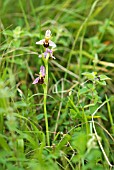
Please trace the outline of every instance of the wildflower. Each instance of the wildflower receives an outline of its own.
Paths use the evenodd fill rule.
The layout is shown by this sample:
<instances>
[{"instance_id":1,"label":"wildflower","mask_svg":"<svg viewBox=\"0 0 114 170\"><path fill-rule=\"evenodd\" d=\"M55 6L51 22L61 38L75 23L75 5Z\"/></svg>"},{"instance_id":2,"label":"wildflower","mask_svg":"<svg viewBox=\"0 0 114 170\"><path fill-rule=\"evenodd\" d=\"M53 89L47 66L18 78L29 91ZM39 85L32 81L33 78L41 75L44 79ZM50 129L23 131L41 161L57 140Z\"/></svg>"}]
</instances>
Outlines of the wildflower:
<instances>
[{"instance_id":1,"label":"wildflower","mask_svg":"<svg viewBox=\"0 0 114 170\"><path fill-rule=\"evenodd\" d=\"M53 48L57 47L56 46L56 44L52 41L50 40L51 36L51 31L49 30L47 30L45 34L45 39L39 40L41 41L36 42L36 44L42 45L46 48L48 48L50 46Z\"/></svg>"},{"instance_id":2,"label":"wildflower","mask_svg":"<svg viewBox=\"0 0 114 170\"><path fill-rule=\"evenodd\" d=\"M36 83L40 84L43 84L44 83L45 73L45 68L46 67L42 66L41 65L39 75L38 76L34 81L32 84L38 84Z\"/></svg>"},{"instance_id":3,"label":"wildflower","mask_svg":"<svg viewBox=\"0 0 114 170\"><path fill-rule=\"evenodd\" d=\"M48 57L54 59L56 58L53 56L53 50L52 50L48 48L45 49L47 50L43 53L39 55L39 58L41 58L43 54L44 58Z\"/></svg>"}]
</instances>

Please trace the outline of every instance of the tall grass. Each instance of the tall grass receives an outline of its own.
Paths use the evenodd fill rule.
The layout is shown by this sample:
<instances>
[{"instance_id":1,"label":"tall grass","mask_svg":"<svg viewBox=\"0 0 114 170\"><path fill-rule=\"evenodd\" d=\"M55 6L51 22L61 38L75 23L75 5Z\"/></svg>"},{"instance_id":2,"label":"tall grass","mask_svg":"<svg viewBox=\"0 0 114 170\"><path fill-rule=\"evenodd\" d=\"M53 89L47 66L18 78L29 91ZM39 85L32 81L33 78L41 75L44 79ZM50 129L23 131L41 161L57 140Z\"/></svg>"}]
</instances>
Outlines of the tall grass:
<instances>
[{"instance_id":1,"label":"tall grass","mask_svg":"<svg viewBox=\"0 0 114 170\"><path fill-rule=\"evenodd\" d=\"M22 0L16 1L5 0L0 2L0 48L0 128L0 170L25 170L23 169L41 170L47 169L52 170L91 170L113 169L114 159L114 154L113 150L114 142L114 118L113 114L114 106L114 91L113 87L114 77L114 55L113 57L114 49L114 14L113 10L114 2L111 0L102 1L104 0L68 0L64 1L56 0L28 1ZM50 143L50 147L46 143L46 133L45 120L43 108L44 105L43 100L44 99L42 85L37 85L33 86L32 83L35 78L34 76L39 70L42 60L37 57L43 52L43 47L35 45L35 42L43 39L46 29L50 29L52 33L52 39L57 45L57 50L54 51L55 60L49 60L49 81L47 99L47 109Z\"/></svg>"}]
</instances>

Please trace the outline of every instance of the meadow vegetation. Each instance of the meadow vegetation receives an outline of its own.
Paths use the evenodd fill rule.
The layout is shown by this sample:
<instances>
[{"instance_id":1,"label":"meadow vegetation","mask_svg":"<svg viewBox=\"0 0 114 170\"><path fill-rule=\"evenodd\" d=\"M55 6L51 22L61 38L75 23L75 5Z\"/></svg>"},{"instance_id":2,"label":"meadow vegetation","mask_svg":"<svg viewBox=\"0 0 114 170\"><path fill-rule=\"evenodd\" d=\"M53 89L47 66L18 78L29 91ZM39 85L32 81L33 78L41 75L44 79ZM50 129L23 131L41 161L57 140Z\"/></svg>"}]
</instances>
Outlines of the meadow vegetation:
<instances>
[{"instance_id":1,"label":"meadow vegetation","mask_svg":"<svg viewBox=\"0 0 114 170\"><path fill-rule=\"evenodd\" d=\"M57 0L0 0L0 170L91 170L113 170L114 168L114 87L114 6L114 0L67 0L63 1ZM54 50L53 54L56 59L49 58L48 63L48 82L46 77L47 95L43 84L32 84L37 76L34 74L39 74L40 67L46 63L38 56L44 52L44 47L41 45L36 45L36 42L44 38L46 30L51 30L52 35L51 39L57 46ZM46 123L45 108L47 112L48 126ZM48 127L48 133L46 133L46 124Z\"/></svg>"}]
</instances>

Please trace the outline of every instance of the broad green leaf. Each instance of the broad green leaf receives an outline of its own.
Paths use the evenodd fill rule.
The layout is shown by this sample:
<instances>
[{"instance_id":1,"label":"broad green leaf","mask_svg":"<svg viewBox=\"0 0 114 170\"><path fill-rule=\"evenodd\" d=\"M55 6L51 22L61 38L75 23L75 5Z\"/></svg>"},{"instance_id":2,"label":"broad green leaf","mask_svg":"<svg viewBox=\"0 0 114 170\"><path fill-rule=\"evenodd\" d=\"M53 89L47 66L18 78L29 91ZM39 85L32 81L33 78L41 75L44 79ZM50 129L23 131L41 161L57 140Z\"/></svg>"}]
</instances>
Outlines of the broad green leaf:
<instances>
[{"instance_id":1,"label":"broad green leaf","mask_svg":"<svg viewBox=\"0 0 114 170\"><path fill-rule=\"evenodd\" d=\"M0 145L4 150L9 151L10 151L10 148L6 141L2 136L1 134L0 137Z\"/></svg>"},{"instance_id":2,"label":"broad green leaf","mask_svg":"<svg viewBox=\"0 0 114 170\"><path fill-rule=\"evenodd\" d=\"M81 74L84 75L90 80L94 80L97 74L97 72L91 72L93 73L86 72Z\"/></svg>"},{"instance_id":3,"label":"broad green leaf","mask_svg":"<svg viewBox=\"0 0 114 170\"><path fill-rule=\"evenodd\" d=\"M72 109L70 109L70 115L72 119L75 118L76 118L77 114L76 110Z\"/></svg>"},{"instance_id":4,"label":"broad green leaf","mask_svg":"<svg viewBox=\"0 0 114 170\"><path fill-rule=\"evenodd\" d=\"M41 115L40 113L37 117L38 120L41 120L44 116L43 112Z\"/></svg>"},{"instance_id":5,"label":"broad green leaf","mask_svg":"<svg viewBox=\"0 0 114 170\"><path fill-rule=\"evenodd\" d=\"M79 95L81 95L86 93L90 90L86 87L83 87L83 88L79 90Z\"/></svg>"},{"instance_id":6,"label":"broad green leaf","mask_svg":"<svg viewBox=\"0 0 114 170\"><path fill-rule=\"evenodd\" d=\"M104 75L100 75L100 79L101 81L106 80L111 80L108 76Z\"/></svg>"},{"instance_id":7,"label":"broad green leaf","mask_svg":"<svg viewBox=\"0 0 114 170\"><path fill-rule=\"evenodd\" d=\"M58 143L57 147L58 149L62 149L62 147L64 147L71 138L71 136L67 134L66 135L65 134L59 143Z\"/></svg>"},{"instance_id":8,"label":"broad green leaf","mask_svg":"<svg viewBox=\"0 0 114 170\"><path fill-rule=\"evenodd\" d=\"M99 84L103 86L107 85L106 84L106 82L104 81L98 81L98 85Z\"/></svg>"},{"instance_id":9,"label":"broad green leaf","mask_svg":"<svg viewBox=\"0 0 114 170\"><path fill-rule=\"evenodd\" d=\"M17 139L17 146L19 151L23 153L24 151L24 140L22 139Z\"/></svg>"},{"instance_id":10,"label":"broad green leaf","mask_svg":"<svg viewBox=\"0 0 114 170\"><path fill-rule=\"evenodd\" d=\"M71 146L72 144L73 149L76 149L79 155L80 153L82 156L85 152L86 151L87 137L86 133L83 131L79 131L81 132L75 132L72 137L71 142Z\"/></svg>"}]
</instances>

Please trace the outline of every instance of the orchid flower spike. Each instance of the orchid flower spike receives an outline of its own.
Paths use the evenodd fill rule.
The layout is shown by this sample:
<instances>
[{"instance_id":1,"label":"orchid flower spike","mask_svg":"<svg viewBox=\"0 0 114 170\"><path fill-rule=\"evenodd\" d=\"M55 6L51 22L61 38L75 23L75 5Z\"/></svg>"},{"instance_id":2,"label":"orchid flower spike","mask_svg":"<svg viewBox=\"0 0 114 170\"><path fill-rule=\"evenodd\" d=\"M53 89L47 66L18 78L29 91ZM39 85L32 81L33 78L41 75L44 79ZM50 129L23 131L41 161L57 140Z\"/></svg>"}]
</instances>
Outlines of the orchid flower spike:
<instances>
[{"instance_id":1,"label":"orchid flower spike","mask_svg":"<svg viewBox=\"0 0 114 170\"><path fill-rule=\"evenodd\" d=\"M50 45L53 49L54 47L55 49L56 45L53 41L49 40L51 39L51 31L49 30L47 30L45 34L45 39L39 40L41 41L36 42L36 44L41 45L42 45L46 48L48 48Z\"/></svg>"},{"instance_id":2,"label":"orchid flower spike","mask_svg":"<svg viewBox=\"0 0 114 170\"><path fill-rule=\"evenodd\" d=\"M36 83L40 84L43 84L44 83L45 73L45 68L46 67L42 66L41 65L40 70L38 77L34 80L32 84L38 84Z\"/></svg>"}]
</instances>

